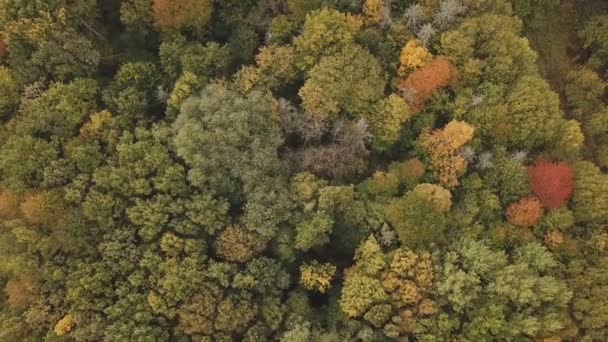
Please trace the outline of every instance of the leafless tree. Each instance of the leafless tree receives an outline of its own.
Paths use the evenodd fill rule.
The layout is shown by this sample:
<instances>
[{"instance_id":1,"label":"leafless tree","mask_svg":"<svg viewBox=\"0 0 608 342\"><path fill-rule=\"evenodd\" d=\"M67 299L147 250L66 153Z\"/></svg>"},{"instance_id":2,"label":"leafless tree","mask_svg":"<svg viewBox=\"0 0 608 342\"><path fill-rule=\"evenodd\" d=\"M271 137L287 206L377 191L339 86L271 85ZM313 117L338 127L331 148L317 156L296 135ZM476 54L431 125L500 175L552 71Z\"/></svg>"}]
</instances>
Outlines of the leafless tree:
<instances>
[{"instance_id":1,"label":"leafless tree","mask_svg":"<svg viewBox=\"0 0 608 342\"><path fill-rule=\"evenodd\" d=\"M440 8L438 12L433 16L433 23L441 28L446 28L457 20L459 15L463 14L466 10L466 7L458 0L445 0L440 3Z\"/></svg>"},{"instance_id":2,"label":"leafless tree","mask_svg":"<svg viewBox=\"0 0 608 342\"><path fill-rule=\"evenodd\" d=\"M423 20L423 13L424 15L423 8L418 4L412 4L404 11L403 17L405 21L408 28L412 31L416 31L421 24Z\"/></svg>"},{"instance_id":3,"label":"leafless tree","mask_svg":"<svg viewBox=\"0 0 608 342\"><path fill-rule=\"evenodd\" d=\"M431 23L425 23L420 29L417 34L417 37L420 42L424 47L428 47L429 44L432 38L433 38L437 31L436 30Z\"/></svg>"}]
</instances>

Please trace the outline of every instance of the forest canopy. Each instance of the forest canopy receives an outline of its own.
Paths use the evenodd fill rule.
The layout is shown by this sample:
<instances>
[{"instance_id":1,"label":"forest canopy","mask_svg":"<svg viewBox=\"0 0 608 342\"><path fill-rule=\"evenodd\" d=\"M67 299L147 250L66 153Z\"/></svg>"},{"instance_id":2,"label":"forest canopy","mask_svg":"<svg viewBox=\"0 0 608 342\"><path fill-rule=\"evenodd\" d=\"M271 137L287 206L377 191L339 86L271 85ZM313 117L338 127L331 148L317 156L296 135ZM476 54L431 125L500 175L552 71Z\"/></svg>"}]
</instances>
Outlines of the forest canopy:
<instances>
[{"instance_id":1,"label":"forest canopy","mask_svg":"<svg viewBox=\"0 0 608 342\"><path fill-rule=\"evenodd\" d=\"M595 0L0 0L0 288L0 341L284 341L472 341L608 341L608 4ZM559 36L543 33L556 28L555 20L563 20Z\"/></svg>"}]
</instances>

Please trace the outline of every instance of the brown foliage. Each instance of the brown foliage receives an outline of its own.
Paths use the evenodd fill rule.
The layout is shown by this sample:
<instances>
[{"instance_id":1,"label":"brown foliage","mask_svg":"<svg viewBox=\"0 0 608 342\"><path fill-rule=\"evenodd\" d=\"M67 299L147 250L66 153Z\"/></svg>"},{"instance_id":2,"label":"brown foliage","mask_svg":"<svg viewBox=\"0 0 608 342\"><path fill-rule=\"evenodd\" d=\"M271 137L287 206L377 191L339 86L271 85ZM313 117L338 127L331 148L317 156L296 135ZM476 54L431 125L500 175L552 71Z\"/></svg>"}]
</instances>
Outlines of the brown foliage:
<instances>
[{"instance_id":1,"label":"brown foliage","mask_svg":"<svg viewBox=\"0 0 608 342\"><path fill-rule=\"evenodd\" d=\"M262 251L266 246L267 241L256 233L237 226L228 226L219 236L217 242L217 251L218 255L227 260L233 262L245 262L250 260Z\"/></svg>"},{"instance_id":2,"label":"brown foliage","mask_svg":"<svg viewBox=\"0 0 608 342\"><path fill-rule=\"evenodd\" d=\"M308 171L318 176L330 178L352 176L360 173L366 168L366 162L365 157L369 154L365 144L369 136L366 123L362 119L357 121L338 121L333 129L333 140L330 144L309 147L293 152L291 157L300 169Z\"/></svg>"},{"instance_id":3,"label":"brown foliage","mask_svg":"<svg viewBox=\"0 0 608 342\"><path fill-rule=\"evenodd\" d=\"M530 197L523 198L516 202L510 204L505 213L508 221L512 224L525 227L534 225L540 218L542 214L542 206L538 198L532 196Z\"/></svg>"},{"instance_id":4,"label":"brown foliage","mask_svg":"<svg viewBox=\"0 0 608 342\"><path fill-rule=\"evenodd\" d=\"M212 5L210 0L154 0L153 4L153 8L155 23L159 30L163 32L168 32L188 28L197 32L201 32L211 17Z\"/></svg>"},{"instance_id":5,"label":"brown foliage","mask_svg":"<svg viewBox=\"0 0 608 342\"><path fill-rule=\"evenodd\" d=\"M33 193L26 196L19 206L22 216L28 223L37 225L38 224L44 224L49 222L57 211L57 207L59 200L52 192L46 191Z\"/></svg>"},{"instance_id":6,"label":"brown foliage","mask_svg":"<svg viewBox=\"0 0 608 342\"><path fill-rule=\"evenodd\" d=\"M557 208L564 204L572 195L574 186L574 173L570 165L564 162L552 162L545 160L538 160L532 165L528 167L528 176L533 192L542 202L547 208Z\"/></svg>"},{"instance_id":7,"label":"brown foliage","mask_svg":"<svg viewBox=\"0 0 608 342\"><path fill-rule=\"evenodd\" d=\"M8 298L7 300L10 306L14 307L12 308L22 309L26 308L30 302L30 292L27 285L27 282L23 280L16 280L12 279L7 282L5 288L5 292Z\"/></svg>"},{"instance_id":8,"label":"brown foliage","mask_svg":"<svg viewBox=\"0 0 608 342\"><path fill-rule=\"evenodd\" d=\"M427 99L430 98L434 91L448 85L457 78L456 70L446 57L438 56L419 69L413 72L404 80L399 84L399 88L402 92L406 101L408 101L413 112L418 112L424 109L424 104Z\"/></svg>"},{"instance_id":9,"label":"brown foliage","mask_svg":"<svg viewBox=\"0 0 608 342\"><path fill-rule=\"evenodd\" d=\"M0 218L8 220L13 219L18 216L19 208L19 200L17 196L12 192L8 190L4 189L5 190L0 190Z\"/></svg>"},{"instance_id":10,"label":"brown foliage","mask_svg":"<svg viewBox=\"0 0 608 342\"><path fill-rule=\"evenodd\" d=\"M6 55L7 49L7 45L4 41L0 39L0 58L2 58Z\"/></svg>"}]
</instances>

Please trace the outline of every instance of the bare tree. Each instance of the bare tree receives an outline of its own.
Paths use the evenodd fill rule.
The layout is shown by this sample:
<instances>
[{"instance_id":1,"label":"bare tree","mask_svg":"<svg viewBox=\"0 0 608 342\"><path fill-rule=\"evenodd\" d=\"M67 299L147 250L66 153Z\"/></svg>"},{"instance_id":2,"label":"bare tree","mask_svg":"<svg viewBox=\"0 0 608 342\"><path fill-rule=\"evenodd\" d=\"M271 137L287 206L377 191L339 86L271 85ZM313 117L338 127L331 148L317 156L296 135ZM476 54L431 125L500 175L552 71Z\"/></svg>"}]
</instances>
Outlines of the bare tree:
<instances>
[{"instance_id":1,"label":"bare tree","mask_svg":"<svg viewBox=\"0 0 608 342\"><path fill-rule=\"evenodd\" d=\"M428 47L429 44L432 38L433 38L437 31L436 30L431 23L425 23L420 29L417 34L417 37L420 42L424 47Z\"/></svg>"},{"instance_id":2,"label":"bare tree","mask_svg":"<svg viewBox=\"0 0 608 342\"><path fill-rule=\"evenodd\" d=\"M326 123L320 120L315 119L313 116L305 112L299 112L291 103L291 102L281 97L278 101L278 108L281 127L285 134L295 134L299 136L303 139L305 145L313 141L319 140L326 131L328 127Z\"/></svg>"},{"instance_id":3,"label":"bare tree","mask_svg":"<svg viewBox=\"0 0 608 342\"><path fill-rule=\"evenodd\" d=\"M337 120L331 133L332 142L324 145L310 146L290 153L290 157L300 170L307 170L319 176L332 178L356 175L363 171L366 165L365 158L369 153L365 145L365 143L370 137L365 120L361 119L356 121Z\"/></svg>"},{"instance_id":4,"label":"bare tree","mask_svg":"<svg viewBox=\"0 0 608 342\"><path fill-rule=\"evenodd\" d=\"M404 11L403 17L405 21L408 28L413 31L416 31L421 24L423 20L423 13L424 15L423 8L418 4L412 4Z\"/></svg>"},{"instance_id":5,"label":"bare tree","mask_svg":"<svg viewBox=\"0 0 608 342\"><path fill-rule=\"evenodd\" d=\"M472 163L474 161L475 157L475 152L471 146L467 145L465 145L459 150L458 155L465 159L468 163Z\"/></svg>"},{"instance_id":6,"label":"bare tree","mask_svg":"<svg viewBox=\"0 0 608 342\"><path fill-rule=\"evenodd\" d=\"M511 157L513 159L520 162L524 162L527 158L528 154L528 152L523 150L519 150L514 152Z\"/></svg>"},{"instance_id":7,"label":"bare tree","mask_svg":"<svg viewBox=\"0 0 608 342\"><path fill-rule=\"evenodd\" d=\"M463 14L466 10L466 7L458 0L445 0L440 3L440 8L438 12L434 15L433 20L434 24L441 28L446 28L457 20L459 15Z\"/></svg>"},{"instance_id":8,"label":"bare tree","mask_svg":"<svg viewBox=\"0 0 608 342\"><path fill-rule=\"evenodd\" d=\"M494 165L492 158L493 157L491 152L485 152L481 154L480 154L478 158L478 162L477 164L478 168L483 169L487 169L493 167Z\"/></svg>"}]
</instances>

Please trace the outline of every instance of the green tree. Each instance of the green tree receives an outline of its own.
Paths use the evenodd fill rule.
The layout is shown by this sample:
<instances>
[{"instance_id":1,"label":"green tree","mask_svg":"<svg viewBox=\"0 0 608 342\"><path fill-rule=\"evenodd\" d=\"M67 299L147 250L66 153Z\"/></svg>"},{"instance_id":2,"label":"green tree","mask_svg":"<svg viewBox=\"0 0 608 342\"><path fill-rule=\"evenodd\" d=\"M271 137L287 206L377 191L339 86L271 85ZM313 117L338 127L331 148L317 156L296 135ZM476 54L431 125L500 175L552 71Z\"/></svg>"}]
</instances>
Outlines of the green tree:
<instances>
[{"instance_id":1,"label":"green tree","mask_svg":"<svg viewBox=\"0 0 608 342\"><path fill-rule=\"evenodd\" d=\"M220 85L211 85L204 89L200 97L193 97L186 101L174 125L176 132L174 143L177 153L190 165L189 178L193 185L203 188L208 188L218 193L238 197L243 190L247 191L253 188L259 177L271 174L282 167L277 155L277 149L281 143L277 120L272 116L273 104L272 99L260 92L254 92L245 97L227 89Z\"/></svg>"},{"instance_id":2,"label":"green tree","mask_svg":"<svg viewBox=\"0 0 608 342\"><path fill-rule=\"evenodd\" d=\"M339 112L343 111L357 115L361 115L370 112L374 104L383 97L386 83L386 77L378 61L366 50L355 45L348 45L342 50L331 56L322 57L317 65L310 70L309 77L298 93L302 99L304 109L311 113L320 120L330 119L336 116Z\"/></svg>"},{"instance_id":3,"label":"green tree","mask_svg":"<svg viewBox=\"0 0 608 342\"><path fill-rule=\"evenodd\" d=\"M593 163L586 161L580 161L575 164L575 181L574 194L572 199L573 209L577 222L592 224L603 224L608 222L608 177L599 170Z\"/></svg>"},{"instance_id":4,"label":"green tree","mask_svg":"<svg viewBox=\"0 0 608 342\"><path fill-rule=\"evenodd\" d=\"M296 51L297 66L305 71L309 71L324 56L330 56L335 54L345 47L351 44L356 34L363 24L361 19L344 14L332 9L326 8L307 14L302 33L294 39L294 44Z\"/></svg>"}]
</instances>

